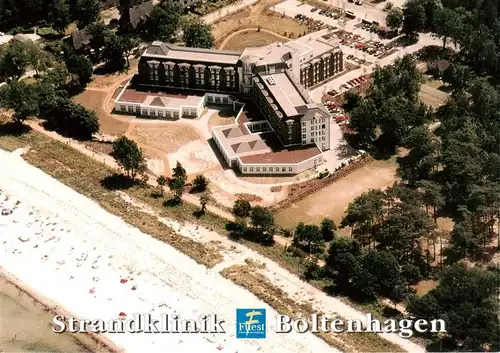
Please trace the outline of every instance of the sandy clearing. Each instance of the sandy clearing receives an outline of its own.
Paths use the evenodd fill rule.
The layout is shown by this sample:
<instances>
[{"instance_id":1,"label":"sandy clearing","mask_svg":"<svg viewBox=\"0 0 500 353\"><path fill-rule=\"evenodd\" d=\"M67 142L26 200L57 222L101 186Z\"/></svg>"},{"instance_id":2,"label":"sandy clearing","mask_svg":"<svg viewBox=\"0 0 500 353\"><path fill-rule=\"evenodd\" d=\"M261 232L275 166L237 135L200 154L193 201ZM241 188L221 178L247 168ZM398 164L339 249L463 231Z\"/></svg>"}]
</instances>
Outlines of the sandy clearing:
<instances>
[{"instance_id":1,"label":"sandy clearing","mask_svg":"<svg viewBox=\"0 0 500 353\"><path fill-rule=\"evenodd\" d=\"M198 140L191 141L177 149L177 151L168 154L168 159L171 170L176 166L177 161L180 161L188 174L195 174L220 165L219 164L218 159L210 147L206 142L198 139Z\"/></svg>"},{"instance_id":2,"label":"sandy clearing","mask_svg":"<svg viewBox=\"0 0 500 353\"><path fill-rule=\"evenodd\" d=\"M290 207L278 213L275 218L278 225L285 228L294 228L300 222L319 224L322 219L326 217L332 218L339 225L349 204L357 197L371 189L385 188L393 184L396 180L396 173L397 164L391 161L373 161L354 171L339 180L315 193L295 203Z\"/></svg>"},{"instance_id":3,"label":"sandy clearing","mask_svg":"<svg viewBox=\"0 0 500 353\"><path fill-rule=\"evenodd\" d=\"M226 320L226 334L212 335L193 335L104 334L110 339L128 352L164 352L166 346L172 352L301 352L327 352L336 351L312 334L295 334L279 335L269 332L266 340L243 341L234 339L235 307L266 307L271 316L277 313L244 289L221 277L216 271L208 269L169 246L152 238L105 211L93 202L22 160L18 155L0 150L0 158L10 167L0 174L1 197L2 207L13 209L12 215L0 217L0 238L2 242L0 264L6 270L16 276L42 295L50 298L80 317L89 318L116 319L120 312L131 314L140 312L161 313L176 313L183 317L197 318L200 313L216 313ZM119 281L125 278L129 280L124 285Z\"/></svg>"}]
</instances>

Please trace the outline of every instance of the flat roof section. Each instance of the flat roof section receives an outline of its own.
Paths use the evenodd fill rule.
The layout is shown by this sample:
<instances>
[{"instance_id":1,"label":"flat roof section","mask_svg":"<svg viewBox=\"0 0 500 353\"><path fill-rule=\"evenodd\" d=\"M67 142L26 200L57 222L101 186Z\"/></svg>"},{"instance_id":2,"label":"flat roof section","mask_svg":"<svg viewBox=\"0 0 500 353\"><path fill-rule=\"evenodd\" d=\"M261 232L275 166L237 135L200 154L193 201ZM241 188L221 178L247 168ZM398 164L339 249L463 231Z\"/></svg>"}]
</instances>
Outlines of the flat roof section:
<instances>
[{"instance_id":1,"label":"flat roof section","mask_svg":"<svg viewBox=\"0 0 500 353\"><path fill-rule=\"evenodd\" d=\"M146 91L138 90L131 88L126 88L121 95L118 101L119 102L142 103L150 96L163 97L177 98L184 99L189 97L187 95L177 94L169 94L164 92Z\"/></svg>"},{"instance_id":2,"label":"flat roof section","mask_svg":"<svg viewBox=\"0 0 500 353\"><path fill-rule=\"evenodd\" d=\"M284 150L277 152L272 152L248 156L240 157L242 163L247 164L295 164L320 155L322 154L319 148L315 145L310 145L304 148L291 150Z\"/></svg>"},{"instance_id":3,"label":"flat roof section","mask_svg":"<svg viewBox=\"0 0 500 353\"><path fill-rule=\"evenodd\" d=\"M199 96L175 95L162 92L156 92L138 91L134 89L126 88L116 103L139 103L148 106L163 107L177 109L181 108L182 106L191 107L195 107L199 105L203 98Z\"/></svg>"},{"instance_id":4,"label":"flat roof section","mask_svg":"<svg viewBox=\"0 0 500 353\"><path fill-rule=\"evenodd\" d=\"M320 56L328 52L338 48L333 43L333 41L330 43L325 40L321 36L317 37L313 34L304 36L289 42L293 42L311 49L313 53L313 58Z\"/></svg>"},{"instance_id":5,"label":"flat roof section","mask_svg":"<svg viewBox=\"0 0 500 353\"><path fill-rule=\"evenodd\" d=\"M297 90L295 86L288 76L283 72L265 75L260 75L267 90L269 90L276 100L279 105L287 116L294 116L298 114L297 107L306 105L307 103L302 96Z\"/></svg>"},{"instance_id":6,"label":"flat roof section","mask_svg":"<svg viewBox=\"0 0 500 353\"><path fill-rule=\"evenodd\" d=\"M166 59L203 62L208 62L216 64L218 63L235 65L239 60L242 52L212 49L194 48L177 46L162 42L155 41L147 48L143 55L147 57L161 57Z\"/></svg>"}]
</instances>

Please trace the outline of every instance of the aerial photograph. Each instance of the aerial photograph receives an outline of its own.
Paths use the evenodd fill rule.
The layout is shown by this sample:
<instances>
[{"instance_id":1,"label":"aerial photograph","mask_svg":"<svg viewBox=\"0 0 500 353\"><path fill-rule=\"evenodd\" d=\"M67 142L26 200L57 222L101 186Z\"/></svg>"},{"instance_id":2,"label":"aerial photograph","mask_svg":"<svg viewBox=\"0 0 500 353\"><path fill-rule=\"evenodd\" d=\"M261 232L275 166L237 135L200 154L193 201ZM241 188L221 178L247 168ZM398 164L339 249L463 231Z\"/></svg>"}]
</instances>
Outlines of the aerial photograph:
<instances>
[{"instance_id":1,"label":"aerial photograph","mask_svg":"<svg viewBox=\"0 0 500 353\"><path fill-rule=\"evenodd\" d=\"M229 353L500 352L500 0L0 0L0 353Z\"/></svg>"}]
</instances>

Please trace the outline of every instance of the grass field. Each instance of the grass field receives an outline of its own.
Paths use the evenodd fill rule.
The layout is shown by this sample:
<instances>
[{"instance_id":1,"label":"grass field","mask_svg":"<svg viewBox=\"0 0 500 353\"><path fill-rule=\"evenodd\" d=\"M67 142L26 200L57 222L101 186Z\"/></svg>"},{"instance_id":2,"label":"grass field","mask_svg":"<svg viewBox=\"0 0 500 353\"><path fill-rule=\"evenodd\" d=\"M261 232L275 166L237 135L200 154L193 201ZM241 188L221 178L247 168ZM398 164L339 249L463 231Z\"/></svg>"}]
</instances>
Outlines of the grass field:
<instances>
[{"instance_id":1,"label":"grass field","mask_svg":"<svg viewBox=\"0 0 500 353\"><path fill-rule=\"evenodd\" d=\"M323 218L327 217L331 218L338 224L339 224L349 203L364 192L368 191L372 189L384 188L393 184L396 179L395 171L396 173L397 163L393 160L387 161L373 161L356 170L332 184L309 196L295 203L290 207L280 212L276 215L276 221L282 228L292 229L300 222L319 224Z\"/></svg>"}]
</instances>

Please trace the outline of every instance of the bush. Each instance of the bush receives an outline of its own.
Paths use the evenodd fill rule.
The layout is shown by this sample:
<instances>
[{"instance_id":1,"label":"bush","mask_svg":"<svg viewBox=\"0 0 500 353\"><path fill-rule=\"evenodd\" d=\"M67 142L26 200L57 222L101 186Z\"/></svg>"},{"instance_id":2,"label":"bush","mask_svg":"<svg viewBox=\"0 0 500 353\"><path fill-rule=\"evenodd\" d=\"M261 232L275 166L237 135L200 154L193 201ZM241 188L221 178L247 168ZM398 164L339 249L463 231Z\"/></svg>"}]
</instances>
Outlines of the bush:
<instances>
[{"instance_id":1,"label":"bush","mask_svg":"<svg viewBox=\"0 0 500 353\"><path fill-rule=\"evenodd\" d=\"M306 280L317 280L321 279L326 276L325 270L324 268L320 266L315 262L310 261L306 266L305 273L304 271L304 276Z\"/></svg>"},{"instance_id":2,"label":"bush","mask_svg":"<svg viewBox=\"0 0 500 353\"><path fill-rule=\"evenodd\" d=\"M420 271L418 267L410 264L406 264L402 266L401 271L402 276L407 280L409 284L415 284L419 282L422 278Z\"/></svg>"},{"instance_id":3,"label":"bush","mask_svg":"<svg viewBox=\"0 0 500 353\"><path fill-rule=\"evenodd\" d=\"M325 171L319 173L318 177L316 178L321 179L322 179L328 176L329 175L329 171L325 169Z\"/></svg>"},{"instance_id":4,"label":"bush","mask_svg":"<svg viewBox=\"0 0 500 353\"><path fill-rule=\"evenodd\" d=\"M46 127L59 133L64 136L70 137L82 140L89 140L92 138L92 134L99 131L99 124L98 119L94 111L90 111L81 105L68 99L60 98L54 101L53 104L46 104L44 107L44 116L46 119Z\"/></svg>"}]
</instances>

